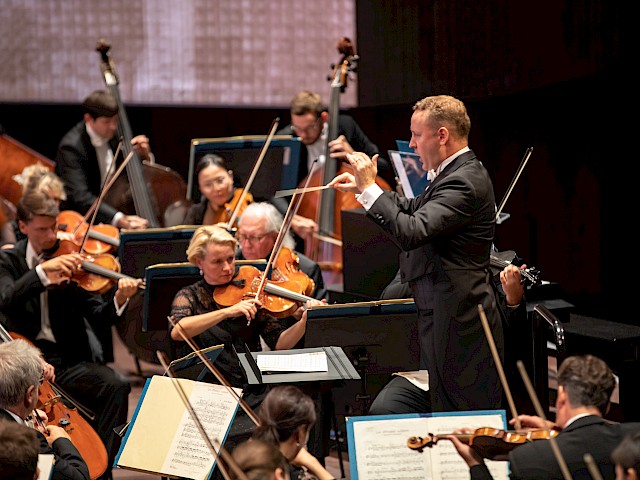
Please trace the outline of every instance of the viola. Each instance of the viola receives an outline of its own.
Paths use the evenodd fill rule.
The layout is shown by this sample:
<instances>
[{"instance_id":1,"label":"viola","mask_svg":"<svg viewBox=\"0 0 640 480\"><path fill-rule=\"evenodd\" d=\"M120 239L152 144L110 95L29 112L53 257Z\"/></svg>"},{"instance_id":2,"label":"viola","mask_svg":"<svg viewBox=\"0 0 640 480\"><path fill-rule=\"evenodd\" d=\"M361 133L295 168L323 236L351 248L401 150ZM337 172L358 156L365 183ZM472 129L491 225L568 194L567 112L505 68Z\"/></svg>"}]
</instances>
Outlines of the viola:
<instances>
[{"instance_id":1,"label":"viola","mask_svg":"<svg viewBox=\"0 0 640 480\"><path fill-rule=\"evenodd\" d=\"M97 225L89 226L84 217L77 212L70 210L66 210L60 212L57 218L58 222L58 230L73 234L75 238L83 238L87 235L87 239L84 245L84 249L87 253L96 255L101 254L110 253L116 249L120 243L120 238L119 229L115 226L101 223Z\"/></svg>"},{"instance_id":2,"label":"viola","mask_svg":"<svg viewBox=\"0 0 640 480\"><path fill-rule=\"evenodd\" d=\"M83 257L80 267L73 275L70 280L75 282L82 288L90 293L99 294L105 293L112 287L114 282L121 278L133 278L120 272L120 262L112 255L108 253L96 255L90 255L82 251L76 243L69 240L62 240L57 242L55 250L46 252L45 258L47 259L70 253L80 253ZM145 287L144 282L140 282L138 287L144 289Z\"/></svg>"},{"instance_id":3,"label":"viola","mask_svg":"<svg viewBox=\"0 0 640 480\"><path fill-rule=\"evenodd\" d=\"M505 251L501 252L495 252L490 255L490 264L494 277L498 277L497 279L499 282L499 274L505 267L512 264L518 266L516 253L513 251ZM534 267L519 270L522 278L522 283L528 286L538 286L541 284L540 271Z\"/></svg>"},{"instance_id":4,"label":"viola","mask_svg":"<svg viewBox=\"0 0 640 480\"><path fill-rule=\"evenodd\" d=\"M79 412L77 406L67 406L75 404L72 400L63 395L62 390L52 382L45 380L39 387L39 395L36 407L44 412L47 417L47 423L62 427L67 433L88 467L91 479L95 480L105 472L108 464L108 455L102 439ZM21 340L32 344L27 338L14 332L7 332L0 323L0 340L7 341Z\"/></svg>"},{"instance_id":5,"label":"viola","mask_svg":"<svg viewBox=\"0 0 640 480\"><path fill-rule=\"evenodd\" d=\"M429 434L423 437L419 436L412 436L407 441L407 445L410 449L422 452L425 447L430 448L441 440L449 440L448 436L455 436L463 442L468 444L483 458L494 460L507 460L509 452L518 446L538 440L548 440L558 435L559 431L555 430L538 429L515 431L507 431L495 428L487 427L477 428L473 433L465 434L456 434L452 433L444 434Z\"/></svg>"},{"instance_id":6,"label":"viola","mask_svg":"<svg viewBox=\"0 0 640 480\"><path fill-rule=\"evenodd\" d=\"M302 294L302 287L296 280L284 280L278 281L266 280L263 291L258 297L262 304L262 308L266 310L272 315L278 318L283 318L291 315L298 307L298 302L303 302L314 299ZM255 267L247 265L239 267L232 281L228 284L216 287L213 295L213 299L219 307L224 308L234 305L245 299L256 298L264 273Z\"/></svg>"}]
</instances>

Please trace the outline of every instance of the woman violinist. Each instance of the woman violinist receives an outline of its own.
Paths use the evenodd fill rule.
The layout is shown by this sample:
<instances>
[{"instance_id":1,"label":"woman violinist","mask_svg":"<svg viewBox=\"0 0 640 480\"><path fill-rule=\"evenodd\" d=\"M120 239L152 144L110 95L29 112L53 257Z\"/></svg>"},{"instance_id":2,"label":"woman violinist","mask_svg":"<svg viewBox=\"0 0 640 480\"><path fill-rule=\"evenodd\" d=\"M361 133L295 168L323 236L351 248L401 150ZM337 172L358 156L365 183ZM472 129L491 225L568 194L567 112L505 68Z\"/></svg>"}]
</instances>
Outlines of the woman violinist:
<instances>
[{"instance_id":1,"label":"woman violinist","mask_svg":"<svg viewBox=\"0 0 640 480\"><path fill-rule=\"evenodd\" d=\"M246 389L244 397L251 408L259 404L264 393L262 388L255 389L247 386L235 351L245 352L244 343L253 351L261 351L260 336L272 350L292 349L305 332L306 324L306 309L301 307L293 314L298 320L289 328L263 308L260 301L254 298L247 298L225 308L220 308L214 300L215 289L232 283L239 272L235 258L237 242L224 228L217 226L201 226L195 231L187 250L188 261L199 267L203 278L197 282L181 289L175 296L172 304L171 313L177 325L171 332L171 339L176 341L177 353L180 357L192 352L177 329L181 328L187 338L192 338L200 348L221 344L226 346L216 361L216 365L232 386ZM215 380L209 376L208 381Z\"/></svg>"},{"instance_id":2,"label":"woman violinist","mask_svg":"<svg viewBox=\"0 0 640 480\"><path fill-rule=\"evenodd\" d=\"M196 165L195 174L202 197L200 202L191 206L185 217L183 223L187 225L214 225L220 223L227 223L231 218L233 212L237 207L239 215L254 199L248 191L243 196L243 187L235 186L233 172L227 168L223 158L214 154L205 154Z\"/></svg>"},{"instance_id":3,"label":"woman violinist","mask_svg":"<svg viewBox=\"0 0 640 480\"><path fill-rule=\"evenodd\" d=\"M109 455L107 476L119 447L120 439L112 429L127 422L129 383L104 363L92 347L90 333L94 332L104 339L128 304L128 299L137 292L137 280L123 277L108 296L90 294L69 280L77 270L83 257L77 253L62 255L39 263L39 257L56 244L58 202L35 190L22 196L18 206L18 219L21 232L27 235L14 248L0 251L0 312L10 330L25 337L41 350L47 362L55 367L57 384L74 399L97 415L92 425L104 443Z\"/></svg>"}]
</instances>

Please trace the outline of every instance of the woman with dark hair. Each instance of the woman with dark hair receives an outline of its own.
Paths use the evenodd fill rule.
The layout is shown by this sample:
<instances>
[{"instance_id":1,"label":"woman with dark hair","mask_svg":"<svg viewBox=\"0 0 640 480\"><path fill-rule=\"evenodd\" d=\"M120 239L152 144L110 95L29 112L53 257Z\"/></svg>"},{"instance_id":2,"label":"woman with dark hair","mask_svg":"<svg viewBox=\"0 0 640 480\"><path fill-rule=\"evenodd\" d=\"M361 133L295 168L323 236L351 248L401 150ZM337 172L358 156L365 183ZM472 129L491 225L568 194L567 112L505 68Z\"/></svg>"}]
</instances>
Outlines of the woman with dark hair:
<instances>
[{"instance_id":1,"label":"woman with dark hair","mask_svg":"<svg viewBox=\"0 0 640 480\"><path fill-rule=\"evenodd\" d=\"M316 421L315 405L312 399L298 388L291 385L278 385L270 390L261 405L258 414L261 424L257 427L252 435L252 439L262 440L278 446L280 450L292 466L291 473L291 480L300 480L304 478L314 478L320 480L328 480L334 478L306 448L310 430Z\"/></svg>"},{"instance_id":2,"label":"woman with dark hair","mask_svg":"<svg viewBox=\"0 0 640 480\"><path fill-rule=\"evenodd\" d=\"M196 163L195 174L202 197L200 202L191 206L185 217L183 223L187 225L214 225L220 223L227 223L231 218L232 213L238 203L242 199L237 216L239 216L247 205L254 201L252 196L248 191L242 200L243 187L238 183L234 181L233 171L227 168L225 161L222 157L214 154L206 154Z\"/></svg>"}]
</instances>

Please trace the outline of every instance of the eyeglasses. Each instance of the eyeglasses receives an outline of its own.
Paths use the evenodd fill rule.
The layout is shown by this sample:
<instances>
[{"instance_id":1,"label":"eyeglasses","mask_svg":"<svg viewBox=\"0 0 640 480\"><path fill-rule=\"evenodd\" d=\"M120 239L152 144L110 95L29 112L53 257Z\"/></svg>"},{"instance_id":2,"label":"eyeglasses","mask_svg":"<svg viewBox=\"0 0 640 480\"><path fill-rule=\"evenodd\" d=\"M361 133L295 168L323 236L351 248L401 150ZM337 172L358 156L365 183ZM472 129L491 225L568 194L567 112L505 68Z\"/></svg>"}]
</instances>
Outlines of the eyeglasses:
<instances>
[{"instance_id":1,"label":"eyeglasses","mask_svg":"<svg viewBox=\"0 0 640 480\"><path fill-rule=\"evenodd\" d=\"M237 238L240 243L247 242L251 244L254 244L259 242L264 238L268 236L268 234L253 236L248 236L241 234L239 234Z\"/></svg>"},{"instance_id":2,"label":"eyeglasses","mask_svg":"<svg viewBox=\"0 0 640 480\"><path fill-rule=\"evenodd\" d=\"M39 380L39 385L43 385L44 381L45 381L44 372L41 375L41 376Z\"/></svg>"},{"instance_id":3,"label":"eyeglasses","mask_svg":"<svg viewBox=\"0 0 640 480\"><path fill-rule=\"evenodd\" d=\"M291 126L292 131L297 134L310 132L316 129L320 123L321 117L317 117L315 121L309 125L303 128L304 127L299 127L292 125Z\"/></svg>"}]
</instances>

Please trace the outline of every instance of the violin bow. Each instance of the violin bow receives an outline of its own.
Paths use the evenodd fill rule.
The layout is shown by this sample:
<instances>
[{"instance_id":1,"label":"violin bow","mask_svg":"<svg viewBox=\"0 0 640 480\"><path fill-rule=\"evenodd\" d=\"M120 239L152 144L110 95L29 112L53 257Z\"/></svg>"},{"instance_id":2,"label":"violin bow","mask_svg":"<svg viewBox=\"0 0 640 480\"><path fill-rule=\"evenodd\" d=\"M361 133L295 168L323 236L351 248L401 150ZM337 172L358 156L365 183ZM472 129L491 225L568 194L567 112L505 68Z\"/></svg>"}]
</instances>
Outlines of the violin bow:
<instances>
[{"instance_id":1,"label":"violin bow","mask_svg":"<svg viewBox=\"0 0 640 480\"><path fill-rule=\"evenodd\" d=\"M518 168L514 177L511 182L509 187L497 210L496 216L496 220L498 219L515 185L526 165L533 151L533 147L528 147L522 160Z\"/></svg>"},{"instance_id":2,"label":"violin bow","mask_svg":"<svg viewBox=\"0 0 640 480\"><path fill-rule=\"evenodd\" d=\"M240 209L240 205L242 205L258 171L263 161L272 139L279 125L279 116L273 122L268 136L252 169L248 180L247 181L242 193L230 217L228 224L229 228L232 228L239 213Z\"/></svg>"},{"instance_id":3,"label":"violin bow","mask_svg":"<svg viewBox=\"0 0 640 480\"><path fill-rule=\"evenodd\" d=\"M521 424L510 389L495 343L492 333L490 329L486 315L481 304L478 304L478 310L484 331L488 341L489 345L504 391L515 422L515 427L517 431L521 431Z\"/></svg>"},{"instance_id":4,"label":"violin bow","mask_svg":"<svg viewBox=\"0 0 640 480\"><path fill-rule=\"evenodd\" d=\"M218 438L210 439L204 427L178 379L175 375L166 355L164 352L157 350L156 354L161 364L165 369L171 379L172 383L185 407L186 407L192 419L196 425L200 435L210 450L214 458L214 462L220 456L233 471L237 478L244 480L249 480L224 447L219 443ZM224 465L218 462L218 467L225 480L232 480Z\"/></svg>"},{"instance_id":5,"label":"violin bow","mask_svg":"<svg viewBox=\"0 0 640 480\"><path fill-rule=\"evenodd\" d=\"M85 233L82 243L80 247L80 251L83 251L85 243L86 243L91 226L93 226L100 206L106 194L122 171L134 155L134 150L132 150L123 161L116 171L108 179L103 186L99 196L97 197L91 219L89 223L89 227ZM115 155L113 165L115 165ZM118 152L120 148L118 147Z\"/></svg>"},{"instance_id":6,"label":"violin bow","mask_svg":"<svg viewBox=\"0 0 640 480\"><path fill-rule=\"evenodd\" d=\"M223 385L230 391L243 409L254 423L257 427L261 423L254 411L249 406L237 393L221 373L213 364L209 358L205 356L192 339L187 336L179 322L175 322L172 316L168 316L168 321L179 333L183 339L217 379Z\"/></svg>"},{"instance_id":7,"label":"violin bow","mask_svg":"<svg viewBox=\"0 0 640 480\"><path fill-rule=\"evenodd\" d=\"M543 409L540 403L537 395L522 361L518 359L517 364L518 368L538 416L543 419L544 425L544 429L550 432L550 430L547 425L547 420ZM553 453L559 465L565 480L572 480L572 476L555 440L552 435L549 434L549 440L551 443Z\"/></svg>"}]
</instances>

